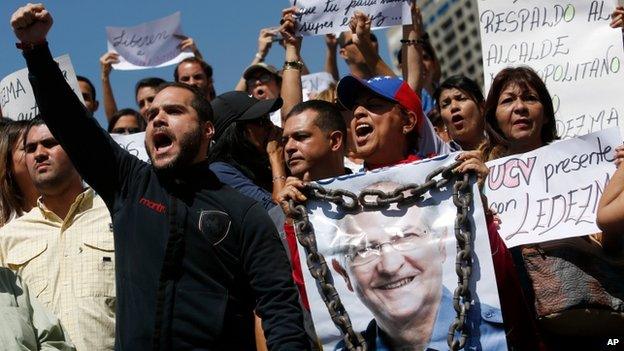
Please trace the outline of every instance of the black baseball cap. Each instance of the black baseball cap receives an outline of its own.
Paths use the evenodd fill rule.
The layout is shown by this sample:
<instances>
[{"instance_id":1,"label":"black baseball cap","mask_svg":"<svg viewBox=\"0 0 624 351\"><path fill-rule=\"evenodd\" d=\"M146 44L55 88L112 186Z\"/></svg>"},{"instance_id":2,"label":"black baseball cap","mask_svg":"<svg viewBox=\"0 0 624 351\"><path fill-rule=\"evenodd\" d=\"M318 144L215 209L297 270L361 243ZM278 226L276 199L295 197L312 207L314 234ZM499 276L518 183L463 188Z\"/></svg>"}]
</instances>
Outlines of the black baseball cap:
<instances>
[{"instance_id":1,"label":"black baseball cap","mask_svg":"<svg viewBox=\"0 0 624 351\"><path fill-rule=\"evenodd\" d=\"M261 118L281 108L283 102L281 98L263 100L259 100L250 96L245 92L239 91L230 91L220 95L211 101L211 105L214 112L214 116L215 138L219 138L225 129L235 121L243 121Z\"/></svg>"}]
</instances>

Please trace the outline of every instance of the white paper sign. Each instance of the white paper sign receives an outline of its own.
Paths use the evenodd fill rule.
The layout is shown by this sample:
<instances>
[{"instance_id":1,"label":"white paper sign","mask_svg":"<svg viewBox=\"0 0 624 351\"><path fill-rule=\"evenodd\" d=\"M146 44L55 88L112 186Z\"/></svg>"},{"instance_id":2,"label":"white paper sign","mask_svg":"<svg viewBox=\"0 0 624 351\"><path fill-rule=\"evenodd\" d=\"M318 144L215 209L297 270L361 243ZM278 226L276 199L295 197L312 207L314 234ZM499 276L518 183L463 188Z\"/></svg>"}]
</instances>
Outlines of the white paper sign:
<instances>
[{"instance_id":1,"label":"white paper sign","mask_svg":"<svg viewBox=\"0 0 624 351\"><path fill-rule=\"evenodd\" d=\"M129 135L119 134L111 134L111 136L123 149L127 151L132 155L138 158L143 161L150 163L149 157L146 151L144 142L145 138L145 131L140 133L130 134Z\"/></svg>"},{"instance_id":2,"label":"white paper sign","mask_svg":"<svg viewBox=\"0 0 624 351\"><path fill-rule=\"evenodd\" d=\"M409 206L392 205L385 209L360 211L347 213L335 204L317 200L308 201L306 207L315 235L318 251L324 256L335 287L356 331L363 334L370 350L391 349L380 345L375 335L384 334L384 341L396 340L401 329L414 332L402 334L419 349L448 350L447 338L449 327L456 316L452 300L453 292L457 286L455 259L457 252L454 228L457 208L453 203L452 184L437 191L426 192L423 200ZM466 342L466 349L507 350L503 323L483 209L479 196L473 196L471 232L486 235L475 235L473 243L471 289L472 305L469 311L466 323L479 329L471 332L472 337ZM373 189L388 192L408 183L423 184L428 173L439 167L451 165L455 160L453 154L416 163L387 168L371 172L343 176L317 183L328 189L345 189L357 195L364 189ZM308 271L305 250L299 244L299 255L314 326L324 350L343 350L344 343L319 292L319 286ZM473 184L473 191L477 192L477 185ZM402 328L396 328L400 321Z\"/></svg>"},{"instance_id":3,"label":"white paper sign","mask_svg":"<svg viewBox=\"0 0 624 351\"><path fill-rule=\"evenodd\" d=\"M490 208L497 211L502 221L499 232L508 247L592 234L600 231L596 224L596 214L598 203L605 187L615 170L614 159L614 149L622 143L618 128L611 128L602 131L562 141L540 148L528 153L515 155L487 162L490 172L486 182L484 191L489 203Z\"/></svg>"},{"instance_id":4,"label":"white paper sign","mask_svg":"<svg viewBox=\"0 0 624 351\"><path fill-rule=\"evenodd\" d=\"M28 69L24 68L9 75L0 81L0 104L3 116L16 120L28 120L34 118L39 112L35 99L34 93L28 79ZM68 54L55 58L67 82L83 104L84 102L78 83L75 72Z\"/></svg>"},{"instance_id":5,"label":"white paper sign","mask_svg":"<svg viewBox=\"0 0 624 351\"><path fill-rule=\"evenodd\" d=\"M391 26L411 23L410 6L410 0L290 0L291 4L298 7L301 11L301 16L298 20L297 32L304 36L319 35L331 33L337 33L349 30L349 21L355 11L360 11L368 15L372 19L371 28L381 28Z\"/></svg>"},{"instance_id":6,"label":"white paper sign","mask_svg":"<svg viewBox=\"0 0 624 351\"><path fill-rule=\"evenodd\" d=\"M564 2L537 0L478 1L485 81L485 91L487 92L495 75L504 67L526 65L536 70L546 84L553 98L558 134L565 139L616 126L624 127L621 119L624 114L624 100L621 96L624 86L622 30L609 28L610 15L616 5L616 0L599 1L573 0Z\"/></svg>"},{"instance_id":7,"label":"white paper sign","mask_svg":"<svg viewBox=\"0 0 624 351\"><path fill-rule=\"evenodd\" d=\"M330 84L335 82L331 74L324 72L320 72L301 76L301 79L303 95L303 100L306 101L313 97L317 94L329 88Z\"/></svg>"},{"instance_id":8,"label":"white paper sign","mask_svg":"<svg viewBox=\"0 0 624 351\"><path fill-rule=\"evenodd\" d=\"M189 52L183 52L179 50L180 39L176 38L173 34L183 35L180 24L181 20L180 11L169 16L154 21L148 22L132 27L106 27L108 50L119 54L119 63L113 64L113 68L123 70L133 70L160 67L176 64L187 57L194 56Z\"/></svg>"}]
</instances>

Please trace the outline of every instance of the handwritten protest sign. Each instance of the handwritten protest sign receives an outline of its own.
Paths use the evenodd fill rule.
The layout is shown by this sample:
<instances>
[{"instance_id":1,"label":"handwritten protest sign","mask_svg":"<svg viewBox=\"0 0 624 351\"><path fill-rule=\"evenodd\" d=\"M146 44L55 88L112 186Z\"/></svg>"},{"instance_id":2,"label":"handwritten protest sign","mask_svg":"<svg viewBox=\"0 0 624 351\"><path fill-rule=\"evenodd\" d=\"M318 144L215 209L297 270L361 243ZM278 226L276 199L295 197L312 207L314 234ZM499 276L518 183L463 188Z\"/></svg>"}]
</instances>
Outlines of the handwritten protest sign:
<instances>
[{"instance_id":1,"label":"handwritten protest sign","mask_svg":"<svg viewBox=\"0 0 624 351\"><path fill-rule=\"evenodd\" d=\"M329 88L330 84L335 82L333 78L330 73L324 72L317 73L311 74L301 76L301 79L303 94L304 101L310 100L310 96L314 96L320 92Z\"/></svg>"},{"instance_id":2,"label":"handwritten protest sign","mask_svg":"<svg viewBox=\"0 0 624 351\"><path fill-rule=\"evenodd\" d=\"M502 221L499 233L509 247L591 234L601 231L596 226L596 210L602 193L615 169L613 162L615 147L621 144L621 137L617 128L611 128L602 131L555 143L524 154L515 155L487 162L490 172L486 182L485 191L490 208L497 211Z\"/></svg>"},{"instance_id":3,"label":"handwritten protest sign","mask_svg":"<svg viewBox=\"0 0 624 351\"><path fill-rule=\"evenodd\" d=\"M119 63L113 64L113 68L123 70L133 70L167 66L175 64L187 57L194 56L189 52L182 52L178 46L181 40L174 35L183 35L180 24L181 18L180 11L168 16L154 21L148 22L132 27L106 27L108 50L119 54Z\"/></svg>"},{"instance_id":4,"label":"handwritten protest sign","mask_svg":"<svg viewBox=\"0 0 624 351\"><path fill-rule=\"evenodd\" d=\"M355 11L360 11L368 15L372 19L371 28L378 28L411 23L410 7L410 0L290 0L292 5L298 7L301 12L301 16L298 20L297 30L299 34L308 36L313 35L319 35L331 33L336 33L349 30L349 21Z\"/></svg>"},{"instance_id":5,"label":"handwritten protest sign","mask_svg":"<svg viewBox=\"0 0 624 351\"><path fill-rule=\"evenodd\" d=\"M9 75L0 81L0 104L3 116L16 120L28 120L34 118L39 112L31 85L28 79L28 69L24 68ZM72 65L69 55L66 54L55 58L66 80L74 92L79 97L80 101L84 103L73 66Z\"/></svg>"},{"instance_id":6,"label":"handwritten protest sign","mask_svg":"<svg viewBox=\"0 0 624 351\"><path fill-rule=\"evenodd\" d=\"M507 0L493 1L478 1L486 93L494 77L502 69L509 66L528 65L537 71L546 84L552 96L557 120L558 134L565 139L619 125L623 129L624 100L620 97L624 86L622 30L609 28L610 15L616 5L616 0L599 1L595 0L573 0L564 2L536 0Z\"/></svg>"},{"instance_id":7,"label":"handwritten protest sign","mask_svg":"<svg viewBox=\"0 0 624 351\"><path fill-rule=\"evenodd\" d=\"M452 184L438 190L426 193L422 202L398 207L395 203L386 209L346 212L334 204L318 200L309 200L306 206L315 236L318 250L325 258L336 289L357 333L361 331L370 349L385 349L374 336L380 333L384 336L383 340L395 341L400 330L410 330L410 340L417 349L448 350L447 337L450 324L455 320L452 298L457 282L455 259L457 252L454 226L457 210L453 203ZM488 239L488 235L476 235L473 242L472 267L470 286L472 305L469 310L466 323L478 329L471 332L472 337L467 340L466 349L472 349L478 343L483 350L506 350L505 335ZM434 159L370 172L343 176L317 183L328 189L344 189L358 195L364 189L374 189L388 192L408 183L423 184L428 173L439 167L451 165L455 160L454 155L447 155ZM334 325L314 279L307 268L305 251L300 245L299 254L303 271L306 291L316 332L325 350L337 350L345 348L338 330ZM472 207L472 233L487 233L480 196L475 196ZM471 184L473 191L478 193L476 184Z\"/></svg>"},{"instance_id":8,"label":"handwritten protest sign","mask_svg":"<svg viewBox=\"0 0 624 351\"><path fill-rule=\"evenodd\" d=\"M150 161L146 151L144 142L145 138L145 131L140 133L130 134L129 135L119 134L111 134L111 136L122 148L141 160L149 163Z\"/></svg>"}]
</instances>

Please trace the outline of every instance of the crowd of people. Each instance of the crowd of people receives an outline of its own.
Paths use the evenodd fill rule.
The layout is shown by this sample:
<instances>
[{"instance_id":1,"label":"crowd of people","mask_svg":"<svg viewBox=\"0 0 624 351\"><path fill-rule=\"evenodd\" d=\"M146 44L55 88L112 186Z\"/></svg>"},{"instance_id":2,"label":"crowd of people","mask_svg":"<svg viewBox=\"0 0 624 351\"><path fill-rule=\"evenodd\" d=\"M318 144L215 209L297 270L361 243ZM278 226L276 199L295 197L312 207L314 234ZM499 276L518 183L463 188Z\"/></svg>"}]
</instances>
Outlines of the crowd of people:
<instances>
[{"instance_id":1,"label":"crowd of people","mask_svg":"<svg viewBox=\"0 0 624 351\"><path fill-rule=\"evenodd\" d=\"M152 76L139 80L135 88L136 107L117 108L109 75L119 55L110 51L100 58L102 100L109 127L102 129L91 115L99 108L95 86L86 77L78 76L84 106L68 85L52 56L46 37L54 21L43 4L29 4L15 11L10 21L27 65L40 115L30 121L0 120L0 349L51 350L198 350L305 350L321 348L312 321L289 200L306 201L306 182L413 162L459 150L457 173L475 172L481 185L488 175L487 161L538 149L558 139L552 100L546 86L535 71L527 67L506 68L497 74L486 96L471 77L453 74L441 82L440 63L425 31L418 5L411 3L412 24L403 26L399 77L381 57L369 17L358 11L352 16L349 31L327 37L326 69L338 82L304 103L301 77L309 72L300 53L302 38L296 35L297 8L283 10L279 30L260 30L257 52L234 89L218 94L212 82L213 68L204 61L192 38L182 37L180 47L195 54L175 65L172 83ZM489 239L509 350L556 350L565 347L594 347L596 339L560 334L541 325L535 310L535 294L528 282L523 248L507 249L497 231L498 215L489 210L484 197L488 231ZM596 220L603 233L585 237L608 255L621 255L624 220L624 148L618 148L614 154L617 170L602 194ZM143 132L150 164L128 154L109 135ZM388 336L394 333L381 318L367 349L410 349ZM278 34L285 50L282 70L263 61ZM624 26L624 8L616 7L612 27ZM340 78L336 56L344 59L350 72ZM344 261L338 267L348 281L351 267ZM446 303L453 298L445 291Z\"/></svg>"}]
</instances>

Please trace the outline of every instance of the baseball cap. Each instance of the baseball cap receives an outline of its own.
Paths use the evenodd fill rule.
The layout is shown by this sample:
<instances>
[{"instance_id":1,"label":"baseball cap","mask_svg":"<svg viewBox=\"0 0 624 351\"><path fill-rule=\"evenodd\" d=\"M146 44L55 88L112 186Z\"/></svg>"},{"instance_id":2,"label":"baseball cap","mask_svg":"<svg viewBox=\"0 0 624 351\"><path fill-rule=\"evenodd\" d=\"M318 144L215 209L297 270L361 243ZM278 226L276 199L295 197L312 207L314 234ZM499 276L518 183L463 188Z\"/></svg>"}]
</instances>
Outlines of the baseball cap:
<instances>
[{"instance_id":1,"label":"baseball cap","mask_svg":"<svg viewBox=\"0 0 624 351\"><path fill-rule=\"evenodd\" d=\"M244 71L243 76L244 80L249 79L249 76L254 72L258 70L264 70L274 75L279 76L279 71L272 65L267 64L263 62L259 62L261 63L254 64L250 66Z\"/></svg>"},{"instance_id":2,"label":"baseball cap","mask_svg":"<svg viewBox=\"0 0 624 351\"><path fill-rule=\"evenodd\" d=\"M420 126L424 118L424 114L421 101L418 95L404 81L397 77L387 76L382 76L374 77L368 80L362 80L350 75L344 77L338 82L337 91L338 99L343 106L352 111L356 101L366 90L383 98L397 103L408 110L417 114L417 124Z\"/></svg>"},{"instance_id":3,"label":"baseball cap","mask_svg":"<svg viewBox=\"0 0 624 351\"><path fill-rule=\"evenodd\" d=\"M215 138L218 138L228 126L237 121L254 120L265 116L272 112L281 108L283 102L281 98L264 100L259 100L249 96L246 92L238 91L231 91L222 94L213 99L211 103L215 118L214 122L215 132Z\"/></svg>"}]
</instances>

